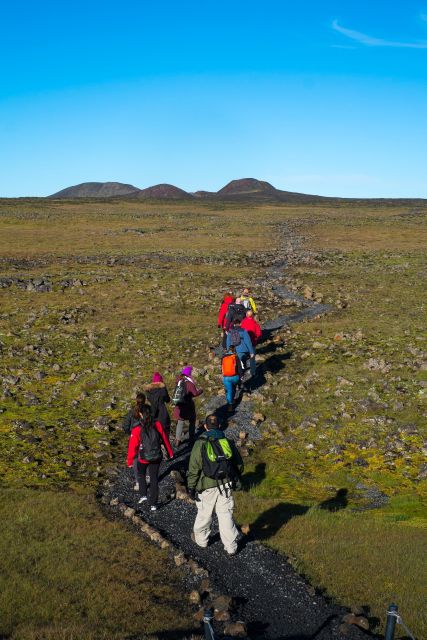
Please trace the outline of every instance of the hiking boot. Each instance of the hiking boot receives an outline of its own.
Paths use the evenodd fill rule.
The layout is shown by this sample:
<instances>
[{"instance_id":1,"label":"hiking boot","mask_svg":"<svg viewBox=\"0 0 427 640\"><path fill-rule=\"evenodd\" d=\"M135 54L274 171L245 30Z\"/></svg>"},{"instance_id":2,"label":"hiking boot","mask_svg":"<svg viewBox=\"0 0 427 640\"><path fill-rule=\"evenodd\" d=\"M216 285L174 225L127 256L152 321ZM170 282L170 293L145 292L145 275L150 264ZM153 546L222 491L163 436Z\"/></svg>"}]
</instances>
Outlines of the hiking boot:
<instances>
[{"instance_id":1,"label":"hiking boot","mask_svg":"<svg viewBox=\"0 0 427 640\"><path fill-rule=\"evenodd\" d=\"M139 499L138 504L141 504L147 501L148 497L147 499L147 496L143 496Z\"/></svg>"},{"instance_id":2,"label":"hiking boot","mask_svg":"<svg viewBox=\"0 0 427 640\"><path fill-rule=\"evenodd\" d=\"M233 411L233 404L229 403L228 405L227 403L227 411L230 413L234 412Z\"/></svg>"},{"instance_id":3,"label":"hiking boot","mask_svg":"<svg viewBox=\"0 0 427 640\"><path fill-rule=\"evenodd\" d=\"M150 508L150 511L153 512L157 511L158 507L156 505L152 505Z\"/></svg>"}]
</instances>

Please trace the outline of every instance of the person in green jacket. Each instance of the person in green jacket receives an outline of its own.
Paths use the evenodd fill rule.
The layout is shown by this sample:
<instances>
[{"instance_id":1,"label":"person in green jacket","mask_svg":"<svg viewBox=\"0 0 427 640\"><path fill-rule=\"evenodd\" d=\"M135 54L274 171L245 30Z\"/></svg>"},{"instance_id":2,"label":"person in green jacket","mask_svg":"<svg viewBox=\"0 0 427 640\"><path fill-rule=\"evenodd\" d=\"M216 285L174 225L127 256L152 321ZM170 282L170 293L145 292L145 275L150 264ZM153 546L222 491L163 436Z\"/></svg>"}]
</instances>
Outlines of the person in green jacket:
<instances>
[{"instance_id":1,"label":"person in green jacket","mask_svg":"<svg viewBox=\"0 0 427 640\"><path fill-rule=\"evenodd\" d=\"M232 441L228 441L231 447L233 465L236 471L236 478L232 487L229 482L219 486L217 480L206 476L203 470L203 449L209 439L218 440L225 438L224 432L219 428L217 416L213 415L207 416L204 426L205 431L195 443L190 458L187 483L189 496L196 501L197 514L193 529L194 539L197 545L206 549L208 545L213 513L215 510L218 520L220 537L226 552L230 555L235 555L237 551L237 541L239 533L233 519L234 501L232 493L232 488L241 489L239 477L243 472L243 462L239 452Z\"/></svg>"}]
</instances>

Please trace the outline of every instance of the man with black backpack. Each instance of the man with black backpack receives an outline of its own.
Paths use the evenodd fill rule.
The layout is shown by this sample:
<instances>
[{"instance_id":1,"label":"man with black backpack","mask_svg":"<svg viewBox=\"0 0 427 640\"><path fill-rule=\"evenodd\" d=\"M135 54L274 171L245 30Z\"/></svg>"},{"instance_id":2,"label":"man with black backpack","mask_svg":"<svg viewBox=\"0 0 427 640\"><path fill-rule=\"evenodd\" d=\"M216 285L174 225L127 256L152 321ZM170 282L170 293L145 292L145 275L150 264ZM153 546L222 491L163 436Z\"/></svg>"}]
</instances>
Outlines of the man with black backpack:
<instances>
[{"instance_id":1,"label":"man with black backpack","mask_svg":"<svg viewBox=\"0 0 427 640\"><path fill-rule=\"evenodd\" d=\"M238 531L233 519L234 501L231 490L241 488L240 477L243 472L243 461L234 443L225 437L224 432L219 428L217 416L213 415L208 415L204 425L205 431L195 443L190 458L187 484L190 497L196 501L197 514L193 529L194 533L194 540L199 547L207 548L211 527L213 511L217 513L220 537L226 551L230 555L235 555L237 551L237 545Z\"/></svg>"}]
</instances>

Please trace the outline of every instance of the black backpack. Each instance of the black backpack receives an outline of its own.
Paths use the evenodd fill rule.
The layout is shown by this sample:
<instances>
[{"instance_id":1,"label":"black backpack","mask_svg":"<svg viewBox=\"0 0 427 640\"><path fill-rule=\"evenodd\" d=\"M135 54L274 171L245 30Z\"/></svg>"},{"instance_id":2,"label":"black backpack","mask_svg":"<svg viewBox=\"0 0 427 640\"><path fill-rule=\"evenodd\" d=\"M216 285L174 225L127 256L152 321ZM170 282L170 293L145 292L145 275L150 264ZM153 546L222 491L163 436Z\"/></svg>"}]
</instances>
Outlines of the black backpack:
<instances>
[{"instance_id":1,"label":"black backpack","mask_svg":"<svg viewBox=\"0 0 427 640\"><path fill-rule=\"evenodd\" d=\"M172 404L177 405L185 402L185 400L187 393L186 381L185 378L181 378L178 382L175 388L172 399Z\"/></svg>"},{"instance_id":2,"label":"black backpack","mask_svg":"<svg viewBox=\"0 0 427 640\"><path fill-rule=\"evenodd\" d=\"M216 480L218 487L221 493L221 487L226 483L232 488L234 487L238 474L233 458L233 452L232 445L228 439L224 437L219 439L207 438L202 447L202 466L203 474L207 477Z\"/></svg>"},{"instance_id":3,"label":"black backpack","mask_svg":"<svg viewBox=\"0 0 427 640\"><path fill-rule=\"evenodd\" d=\"M152 427L146 428L141 427L141 442L139 452L140 459L146 460L149 462L155 462L161 460L162 456L160 435L154 425Z\"/></svg>"},{"instance_id":4,"label":"black backpack","mask_svg":"<svg viewBox=\"0 0 427 640\"><path fill-rule=\"evenodd\" d=\"M240 345L242 340L241 339L241 333L238 328L234 327L233 326L230 330L230 346L235 346L235 347Z\"/></svg>"}]
</instances>

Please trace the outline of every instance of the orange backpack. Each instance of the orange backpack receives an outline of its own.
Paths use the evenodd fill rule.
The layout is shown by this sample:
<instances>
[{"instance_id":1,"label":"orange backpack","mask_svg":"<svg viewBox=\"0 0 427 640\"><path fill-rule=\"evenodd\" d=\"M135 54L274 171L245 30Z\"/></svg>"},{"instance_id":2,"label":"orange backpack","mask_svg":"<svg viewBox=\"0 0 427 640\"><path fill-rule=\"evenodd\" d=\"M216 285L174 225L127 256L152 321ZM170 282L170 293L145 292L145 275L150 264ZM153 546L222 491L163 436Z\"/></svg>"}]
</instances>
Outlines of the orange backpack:
<instances>
[{"instance_id":1,"label":"orange backpack","mask_svg":"<svg viewBox=\"0 0 427 640\"><path fill-rule=\"evenodd\" d=\"M223 376L235 376L237 373L236 354L225 355L222 361L222 372Z\"/></svg>"}]
</instances>

